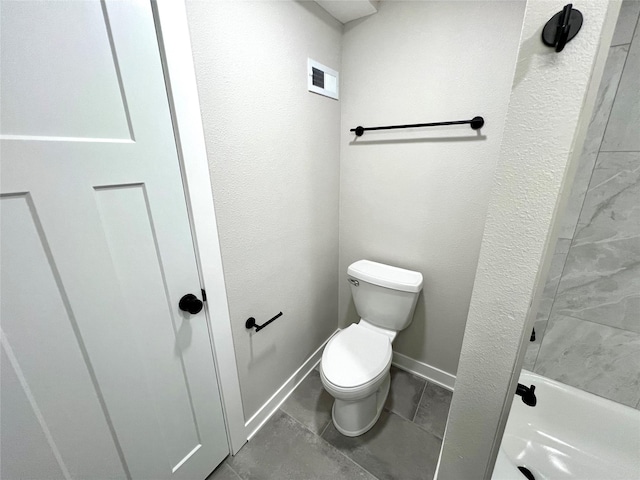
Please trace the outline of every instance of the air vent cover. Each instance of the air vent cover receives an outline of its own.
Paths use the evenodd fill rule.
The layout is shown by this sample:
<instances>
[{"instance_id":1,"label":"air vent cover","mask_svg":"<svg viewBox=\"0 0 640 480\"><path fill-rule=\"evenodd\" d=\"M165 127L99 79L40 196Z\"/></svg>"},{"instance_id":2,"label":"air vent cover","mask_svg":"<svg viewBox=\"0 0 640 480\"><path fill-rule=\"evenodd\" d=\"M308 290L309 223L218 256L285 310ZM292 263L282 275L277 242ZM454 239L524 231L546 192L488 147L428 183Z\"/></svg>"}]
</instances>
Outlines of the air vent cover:
<instances>
[{"instance_id":1,"label":"air vent cover","mask_svg":"<svg viewBox=\"0 0 640 480\"><path fill-rule=\"evenodd\" d=\"M309 58L308 61L308 91L332 98L337 100L339 98L338 94L339 84L339 73L336 71Z\"/></svg>"}]
</instances>

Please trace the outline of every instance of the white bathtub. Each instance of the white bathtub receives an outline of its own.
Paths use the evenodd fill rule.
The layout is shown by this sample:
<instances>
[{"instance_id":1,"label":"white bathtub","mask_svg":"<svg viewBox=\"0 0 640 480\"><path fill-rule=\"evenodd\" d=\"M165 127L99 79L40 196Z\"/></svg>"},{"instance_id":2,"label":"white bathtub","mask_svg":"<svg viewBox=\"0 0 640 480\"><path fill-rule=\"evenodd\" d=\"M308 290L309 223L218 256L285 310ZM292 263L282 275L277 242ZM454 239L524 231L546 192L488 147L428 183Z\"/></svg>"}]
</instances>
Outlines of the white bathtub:
<instances>
[{"instance_id":1,"label":"white bathtub","mask_svg":"<svg viewBox=\"0 0 640 480\"><path fill-rule=\"evenodd\" d=\"M576 479L611 480L640 480L640 411L633 409L523 370L519 382L528 386L532 384L536 386L537 405L533 407L526 406L519 397L515 397L492 478L494 480L522 480L526 478L516 467L523 466L530 470L536 480Z\"/></svg>"}]
</instances>

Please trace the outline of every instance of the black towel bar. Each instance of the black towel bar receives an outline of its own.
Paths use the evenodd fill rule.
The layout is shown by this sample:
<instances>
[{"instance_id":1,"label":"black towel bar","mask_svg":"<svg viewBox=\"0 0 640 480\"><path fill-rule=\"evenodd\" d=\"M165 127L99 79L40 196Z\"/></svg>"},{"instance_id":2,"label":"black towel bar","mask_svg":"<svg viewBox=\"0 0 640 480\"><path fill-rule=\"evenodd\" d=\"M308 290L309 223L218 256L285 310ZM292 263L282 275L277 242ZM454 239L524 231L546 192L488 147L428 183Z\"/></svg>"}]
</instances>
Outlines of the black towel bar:
<instances>
[{"instance_id":1,"label":"black towel bar","mask_svg":"<svg viewBox=\"0 0 640 480\"><path fill-rule=\"evenodd\" d=\"M356 136L362 136L365 131L380 130L399 129L423 127L442 126L464 124L470 124L471 128L475 130L482 128L484 124L484 118L480 116L477 116L469 120L441 122L414 124L372 127L364 127L360 126L350 129L351 132L355 132Z\"/></svg>"}]
</instances>

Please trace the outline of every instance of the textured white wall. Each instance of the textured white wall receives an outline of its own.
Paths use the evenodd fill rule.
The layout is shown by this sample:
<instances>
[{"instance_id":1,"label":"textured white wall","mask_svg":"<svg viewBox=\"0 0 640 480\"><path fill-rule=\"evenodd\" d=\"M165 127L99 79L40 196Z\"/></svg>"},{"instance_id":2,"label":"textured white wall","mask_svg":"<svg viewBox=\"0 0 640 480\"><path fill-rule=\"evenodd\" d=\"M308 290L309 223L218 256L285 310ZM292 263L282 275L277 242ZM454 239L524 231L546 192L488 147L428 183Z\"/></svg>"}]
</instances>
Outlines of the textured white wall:
<instances>
[{"instance_id":1,"label":"textured white wall","mask_svg":"<svg viewBox=\"0 0 640 480\"><path fill-rule=\"evenodd\" d=\"M558 211L562 211L590 118L620 3L589 0L574 3L582 11L585 21L579 35L558 54L541 43L540 34L545 22L563 6L555 2L529 0L525 14L516 72L499 159L490 198L487 218L453 398L437 476L441 480L490 477L515 388L537 305L554 247L557 227L553 224Z\"/></svg>"},{"instance_id":2,"label":"textured white wall","mask_svg":"<svg viewBox=\"0 0 640 480\"><path fill-rule=\"evenodd\" d=\"M339 322L341 327L358 320L345 276L347 266L356 259L365 258L423 272L425 282L412 325L398 336L393 350L452 374L456 373L484 224L490 186L499 150L512 81L525 2L519 1L455 1L382 1L377 14L345 25L343 44L340 216ZM442 127L409 131L368 132L356 142L348 129L359 125L370 126L468 119L476 115L485 116L486 124L479 137L469 126Z\"/></svg>"},{"instance_id":3,"label":"textured white wall","mask_svg":"<svg viewBox=\"0 0 640 480\"><path fill-rule=\"evenodd\" d=\"M264 2L190 1L187 6L215 204L245 416L249 418L322 343L337 328L337 292L339 153L340 102L307 92L307 56L339 71L342 25L314 2ZM243 323L252 315L261 323L281 310L285 315L257 334L249 334Z\"/></svg>"}]
</instances>

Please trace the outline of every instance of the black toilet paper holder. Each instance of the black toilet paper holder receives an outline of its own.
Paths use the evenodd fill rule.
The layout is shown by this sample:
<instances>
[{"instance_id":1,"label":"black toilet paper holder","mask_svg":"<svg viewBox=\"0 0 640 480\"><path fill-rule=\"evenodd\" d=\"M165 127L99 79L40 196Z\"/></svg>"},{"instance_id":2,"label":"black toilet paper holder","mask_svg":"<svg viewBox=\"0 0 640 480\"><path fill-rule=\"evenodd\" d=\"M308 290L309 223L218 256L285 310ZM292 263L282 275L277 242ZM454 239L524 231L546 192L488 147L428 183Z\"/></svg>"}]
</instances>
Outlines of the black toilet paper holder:
<instances>
[{"instance_id":1,"label":"black toilet paper holder","mask_svg":"<svg viewBox=\"0 0 640 480\"><path fill-rule=\"evenodd\" d=\"M248 329L255 328L256 333L257 332L264 328L281 316L284 314L280 311L279 313L264 323L265 324L259 325L257 324L255 318L253 317L248 318L245 323L245 327Z\"/></svg>"}]
</instances>

